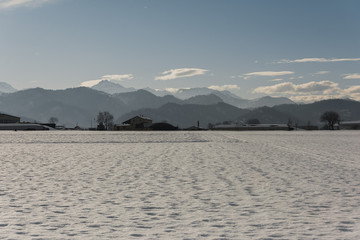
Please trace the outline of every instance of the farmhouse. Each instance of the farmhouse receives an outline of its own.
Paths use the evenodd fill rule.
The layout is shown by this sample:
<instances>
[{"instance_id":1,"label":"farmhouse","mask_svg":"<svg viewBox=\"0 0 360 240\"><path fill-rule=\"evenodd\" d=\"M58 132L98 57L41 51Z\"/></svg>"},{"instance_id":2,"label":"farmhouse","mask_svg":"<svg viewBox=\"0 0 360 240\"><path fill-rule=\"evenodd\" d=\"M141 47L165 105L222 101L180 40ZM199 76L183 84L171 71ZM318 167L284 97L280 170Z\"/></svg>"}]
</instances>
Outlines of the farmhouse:
<instances>
[{"instance_id":1,"label":"farmhouse","mask_svg":"<svg viewBox=\"0 0 360 240\"><path fill-rule=\"evenodd\" d=\"M116 125L114 126L114 130L145 130L149 129L152 124L152 120L149 118L142 116L136 116L132 118L125 121L120 125Z\"/></svg>"},{"instance_id":2,"label":"farmhouse","mask_svg":"<svg viewBox=\"0 0 360 240\"><path fill-rule=\"evenodd\" d=\"M9 114L4 114L0 113L0 123L5 124L13 123L17 123L20 122L20 118L15 116L7 115Z\"/></svg>"}]
</instances>

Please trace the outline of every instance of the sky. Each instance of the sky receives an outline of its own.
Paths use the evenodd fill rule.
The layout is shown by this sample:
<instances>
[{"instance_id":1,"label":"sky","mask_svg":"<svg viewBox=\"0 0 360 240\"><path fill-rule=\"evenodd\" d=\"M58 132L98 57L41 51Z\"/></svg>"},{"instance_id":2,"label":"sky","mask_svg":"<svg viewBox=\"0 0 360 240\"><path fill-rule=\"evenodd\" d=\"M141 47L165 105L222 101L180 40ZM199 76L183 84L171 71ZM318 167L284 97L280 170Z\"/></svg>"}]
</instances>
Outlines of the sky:
<instances>
[{"instance_id":1,"label":"sky","mask_svg":"<svg viewBox=\"0 0 360 240\"><path fill-rule=\"evenodd\" d=\"M18 90L37 87L48 89L63 89L82 86L90 86L102 80L109 80L127 87L143 88L148 87L156 89L173 91L184 88L207 87L218 90L228 90L241 97L251 99L263 96L286 97L299 102L308 102L331 98L351 98L360 102L360 0L304 0L300 1L282 0L105 0L0 0L0 82L7 82Z\"/></svg>"}]
</instances>

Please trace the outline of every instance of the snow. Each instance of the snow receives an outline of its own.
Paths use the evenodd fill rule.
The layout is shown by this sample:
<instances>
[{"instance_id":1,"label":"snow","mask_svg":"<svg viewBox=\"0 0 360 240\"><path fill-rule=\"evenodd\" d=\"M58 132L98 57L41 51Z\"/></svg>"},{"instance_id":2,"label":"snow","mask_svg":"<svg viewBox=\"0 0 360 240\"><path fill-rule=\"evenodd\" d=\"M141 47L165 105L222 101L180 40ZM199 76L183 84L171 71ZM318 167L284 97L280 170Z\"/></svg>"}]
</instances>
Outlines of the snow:
<instances>
[{"instance_id":1,"label":"snow","mask_svg":"<svg viewBox=\"0 0 360 240\"><path fill-rule=\"evenodd\" d=\"M360 239L360 159L360 131L268 132L185 132L64 132L60 131L44 132L4 132L0 136L0 239L300 239Z\"/></svg>"},{"instance_id":2,"label":"snow","mask_svg":"<svg viewBox=\"0 0 360 240\"><path fill-rule=\"evenodd\" d=\"M18 91L14 88L9 84L4 82L0 82L0 94L3 93L12 93Z\"/></svg>"}]
</instances>

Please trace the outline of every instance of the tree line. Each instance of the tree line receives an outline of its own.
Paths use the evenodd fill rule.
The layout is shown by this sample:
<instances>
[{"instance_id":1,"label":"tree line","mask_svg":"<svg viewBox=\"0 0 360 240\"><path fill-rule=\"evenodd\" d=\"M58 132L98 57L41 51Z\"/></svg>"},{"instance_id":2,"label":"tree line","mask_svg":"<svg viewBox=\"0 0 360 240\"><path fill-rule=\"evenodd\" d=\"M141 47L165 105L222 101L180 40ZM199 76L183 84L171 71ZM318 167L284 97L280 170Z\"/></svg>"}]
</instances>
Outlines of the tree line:
<instances>
[{"instance_id":1,"label":"tree line","mask_svg":"<svg viewBox=\"0 0 360 240\"><path fill-rule=\"evenodd\" d=\"M105 112L99 112L97 116L97 121L98 125L97 126L97 130L113 130L114 126L114 116L107 111L103 111ZM340 115L336 112L332 111L328 111L323 113L320 117L320 122L325 122L326 124L326 128L330 130L334 130L336 124L340 124ZM260 124L260 121L257 119L249 119L246 124ZM53 118L51 122L58 122L57 118Z\"/></svg>"}]
</instances>

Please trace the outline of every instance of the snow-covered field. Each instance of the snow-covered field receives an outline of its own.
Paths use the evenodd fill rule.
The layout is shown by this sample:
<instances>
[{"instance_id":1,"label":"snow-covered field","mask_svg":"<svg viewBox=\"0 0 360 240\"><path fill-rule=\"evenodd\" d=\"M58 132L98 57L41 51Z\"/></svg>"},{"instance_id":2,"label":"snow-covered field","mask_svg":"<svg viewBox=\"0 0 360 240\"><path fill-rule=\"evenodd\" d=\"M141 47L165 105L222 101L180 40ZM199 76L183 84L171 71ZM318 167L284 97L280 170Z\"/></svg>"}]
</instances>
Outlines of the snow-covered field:
<instances>
[{"instance_id":1,"label":"snow-covered field","mask_svg":"<svg viewBox=\"0 0 360 240\"><path fill-rule=\"evenodd\" d=\"M13 132L0 132L0 239L360 239L360 131L268 132L214 132Z\"/></svg>"}]
</instances>

